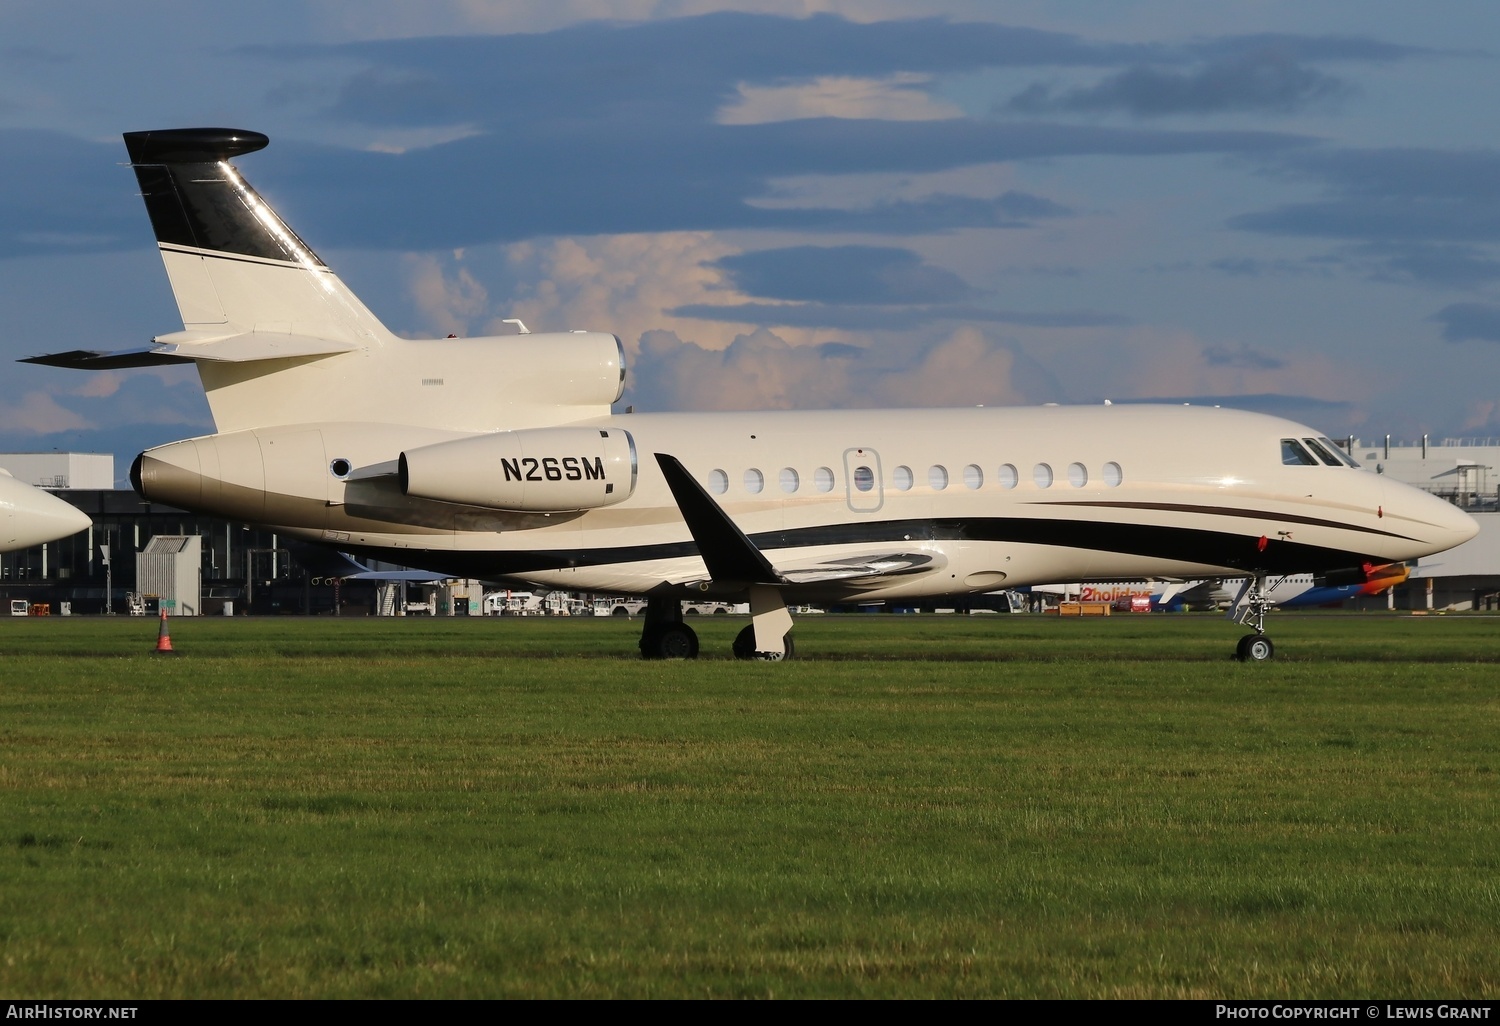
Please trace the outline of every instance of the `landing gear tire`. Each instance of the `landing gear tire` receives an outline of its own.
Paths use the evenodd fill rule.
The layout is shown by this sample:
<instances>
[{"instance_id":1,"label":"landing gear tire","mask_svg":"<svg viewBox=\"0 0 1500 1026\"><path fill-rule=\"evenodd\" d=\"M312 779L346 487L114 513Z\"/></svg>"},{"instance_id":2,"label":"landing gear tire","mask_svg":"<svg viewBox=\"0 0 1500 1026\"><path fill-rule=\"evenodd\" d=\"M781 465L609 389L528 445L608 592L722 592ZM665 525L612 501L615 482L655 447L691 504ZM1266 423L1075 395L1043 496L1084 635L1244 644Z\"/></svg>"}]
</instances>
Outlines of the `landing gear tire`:
<instances>
[{"instance_id":1,"label":"landing gear tire","mask_svg":"<svg viewBox=\"0 0 1500 1026\"><path fill-rule=\"evenodd\" d=\"M755 650L755 633L753 625L744 628L737 636L731 648L736 659L745 660L757 659L768 661L780 661L793 658L794 649L793 640L790 632L783 637L784 653L759 652Z\"/></svg>"},{"instance_id":2,"label":"landing gear tire","mask_svg":"<svg viewBox=\"0 0 1500 1026\"><path fill-rule=\"evenodd\" d=\"M699 653L699 642L696 634L690 627L680 623L669 623L643 633L640 643L641 656L645 659L696 659Z\"/></svg>"},{"instance_id":3,"label":"landing gear tire","mask_svg":"<svg viewBox=\"0 0 1500 1026\"><path fill-rule=\"evenodd\" d=\"M1271 639L1264 635L1248 635L1241 638L1238 644L1235 657L1242 662L1258 662L1267 661L1273 658L1275 649Z\"/></svg>"}]
</instances>

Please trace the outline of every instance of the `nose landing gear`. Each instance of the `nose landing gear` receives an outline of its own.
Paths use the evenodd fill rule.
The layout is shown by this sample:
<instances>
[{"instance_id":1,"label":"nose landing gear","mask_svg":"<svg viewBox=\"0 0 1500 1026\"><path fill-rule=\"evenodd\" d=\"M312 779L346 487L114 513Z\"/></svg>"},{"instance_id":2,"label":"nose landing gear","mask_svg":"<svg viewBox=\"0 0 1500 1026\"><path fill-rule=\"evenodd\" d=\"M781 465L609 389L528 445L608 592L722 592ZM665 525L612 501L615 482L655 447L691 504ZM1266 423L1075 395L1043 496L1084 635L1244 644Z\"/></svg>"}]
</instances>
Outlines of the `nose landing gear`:
<instances>
[{"instance_id":1,"label":"nose landing gear","mask_svg":"<svg viewBox=\"0 0 1500 1026\"><path fill-rule=\"evenodd\" d=\"M1267 661L1273 658L1275 649L1272 641L1265 633L1264 625L1265 617L1271 606L1266 594L1266 575L1258 575L1247 579L1228 614L1235 622L1251 627L1256 633L1240 638L1236 651L1236 659L1243 662L1256 662Z\"/></svg>"}]
</instances>

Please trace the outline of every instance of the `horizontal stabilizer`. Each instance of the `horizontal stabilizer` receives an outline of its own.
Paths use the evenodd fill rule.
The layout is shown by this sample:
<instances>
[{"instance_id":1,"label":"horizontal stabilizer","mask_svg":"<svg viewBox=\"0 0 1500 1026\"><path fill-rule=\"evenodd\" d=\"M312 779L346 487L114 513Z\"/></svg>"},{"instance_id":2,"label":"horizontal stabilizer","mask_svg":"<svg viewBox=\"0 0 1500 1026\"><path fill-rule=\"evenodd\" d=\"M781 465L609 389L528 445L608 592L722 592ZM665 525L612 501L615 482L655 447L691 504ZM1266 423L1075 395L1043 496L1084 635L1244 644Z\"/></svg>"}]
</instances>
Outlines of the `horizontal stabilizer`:
<instances>
[{"instance_id":1,"label":"horizontal stabilizer","mask_svg":"<svg viewBox=\"0 0 1500 1026\"><path fill-rule=\"evenodd\" d=\"M200 333L181 332L157 338L152 346L120 351L99 351L77 350L25 358L19 362L74 369L95 370L122 369L199 361L238 363L268 360L312 358L335 355L357 349L352 343L272 332L249 332L200 340Z\"/></svg>"},{"instance_id":2,"label":"horizontal stabilizer","mask_svg":"<svg viewBox=\"0 0 1500 1026\"><path fill-rule=\"evenodd\" d=\"M234 335L212 341L190 341L178 343L172 340L174 336L162 336L157 339L156 351L189 359L236 363L278 359L307 358L335 355L351 351L357 348L353 343L271 332L253 332Z\"/></svg>"},{"instance_id":3,"label":"horizontal stabilizer","mask_svg":"<svg viewBox=\"0 0 1500 1026\"><path fill-rule=\"evenodd\" d=\"M785 583L766 558L675 457L657 452L656 458L713 581L722 584L779 584Z\"/></svg>"},{"instance_id":4,"label":"horizontal stabilizer","mask_svg":"<svg viewBox=\"0 0 1500 1026\"><path fill-rule=\"evenodd\" d=\"M160 352L155 347L143 347L129 350L105 351L75 350L24 358L17 362L64 368L95 371L125 369L193 362L189 358Z\"/></svg>"}]
</instances>

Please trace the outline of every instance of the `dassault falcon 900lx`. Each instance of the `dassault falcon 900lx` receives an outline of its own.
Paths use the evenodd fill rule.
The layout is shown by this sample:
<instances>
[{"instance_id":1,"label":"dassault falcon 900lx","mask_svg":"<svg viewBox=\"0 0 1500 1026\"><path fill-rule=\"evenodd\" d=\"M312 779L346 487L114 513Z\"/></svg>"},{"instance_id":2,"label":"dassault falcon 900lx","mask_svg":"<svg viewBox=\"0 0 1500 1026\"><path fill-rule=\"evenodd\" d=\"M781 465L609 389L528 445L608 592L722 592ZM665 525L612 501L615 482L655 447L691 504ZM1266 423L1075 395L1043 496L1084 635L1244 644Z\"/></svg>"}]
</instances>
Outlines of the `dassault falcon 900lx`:
<instances>
[{"instance_id":1,"label":"dassault falcon 900lx","mask_svg":"<svg viewBox=\"0 0 1500 1026\"><path fill-rule=\"evenodd\" d=\"M906 600L1054 581L1249 576L1257 608L1239 657L1264 660L1274 652L1263 625L1265 576L1309 572L1334 577L1442 551L1475 535L1474 520L1440 499L1356 468L1314 429L1271 417L1217 408L1129 406L870 411L613 414L625 380L623 348L615 335L583 331L414 342L394 336L257 194L229 161L267 146L265 135L226 128L133 132L124 137L184 325L135 351L53 353L30 362L95 370L192 361L205 387L217 433L153 448L136 458L130 477L143 497L355 552L462 576L523 581L546 587L647 596L640 650L648 658L694 657L699 642L680 614L684 598L748 601L753 619L733 645L736 656L776 660L791 655L789 604Z\"/></svg>"}]
</instances>

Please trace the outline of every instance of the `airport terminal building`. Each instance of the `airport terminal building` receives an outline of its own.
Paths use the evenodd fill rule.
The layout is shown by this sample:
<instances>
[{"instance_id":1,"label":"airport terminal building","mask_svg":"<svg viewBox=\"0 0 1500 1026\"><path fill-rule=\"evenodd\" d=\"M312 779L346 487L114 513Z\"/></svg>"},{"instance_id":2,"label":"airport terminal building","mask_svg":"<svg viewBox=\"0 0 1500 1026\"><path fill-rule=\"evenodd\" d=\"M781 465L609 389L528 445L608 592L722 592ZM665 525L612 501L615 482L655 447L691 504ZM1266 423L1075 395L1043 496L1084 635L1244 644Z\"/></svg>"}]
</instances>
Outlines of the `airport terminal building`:
<instances>
[{"instance_id":1,"label":"airport terminal building","mask_svg":"<svg viewBox=\"0 0 1500 1026\"><path fill-rule=\"evenodd\" d=\"M48 453L0 454L0 465L18 479L46 489L85 512L94 524L86 531L54 543L0 555L0 598L82 614L126 613L133 597L142 594L138 558L156 537L196 538L202 599L199 613L281 613L366 615L390 610L391 604L375 582L345 580L338 559L319 547L298 544L265 529L205 517L141 499L133 490L116 488L112 454ZM1387 437L1373 444L1356 439L1345 441L1346 450L1367 469L1442 497L1473 515L1482 529L1472 541L1415 565L1408 581L1381 597L1357 600L1359 608L1456 610L1500 608L1500 439L1453 439L1394 442Z\"/></svg>"}]
</instances>

